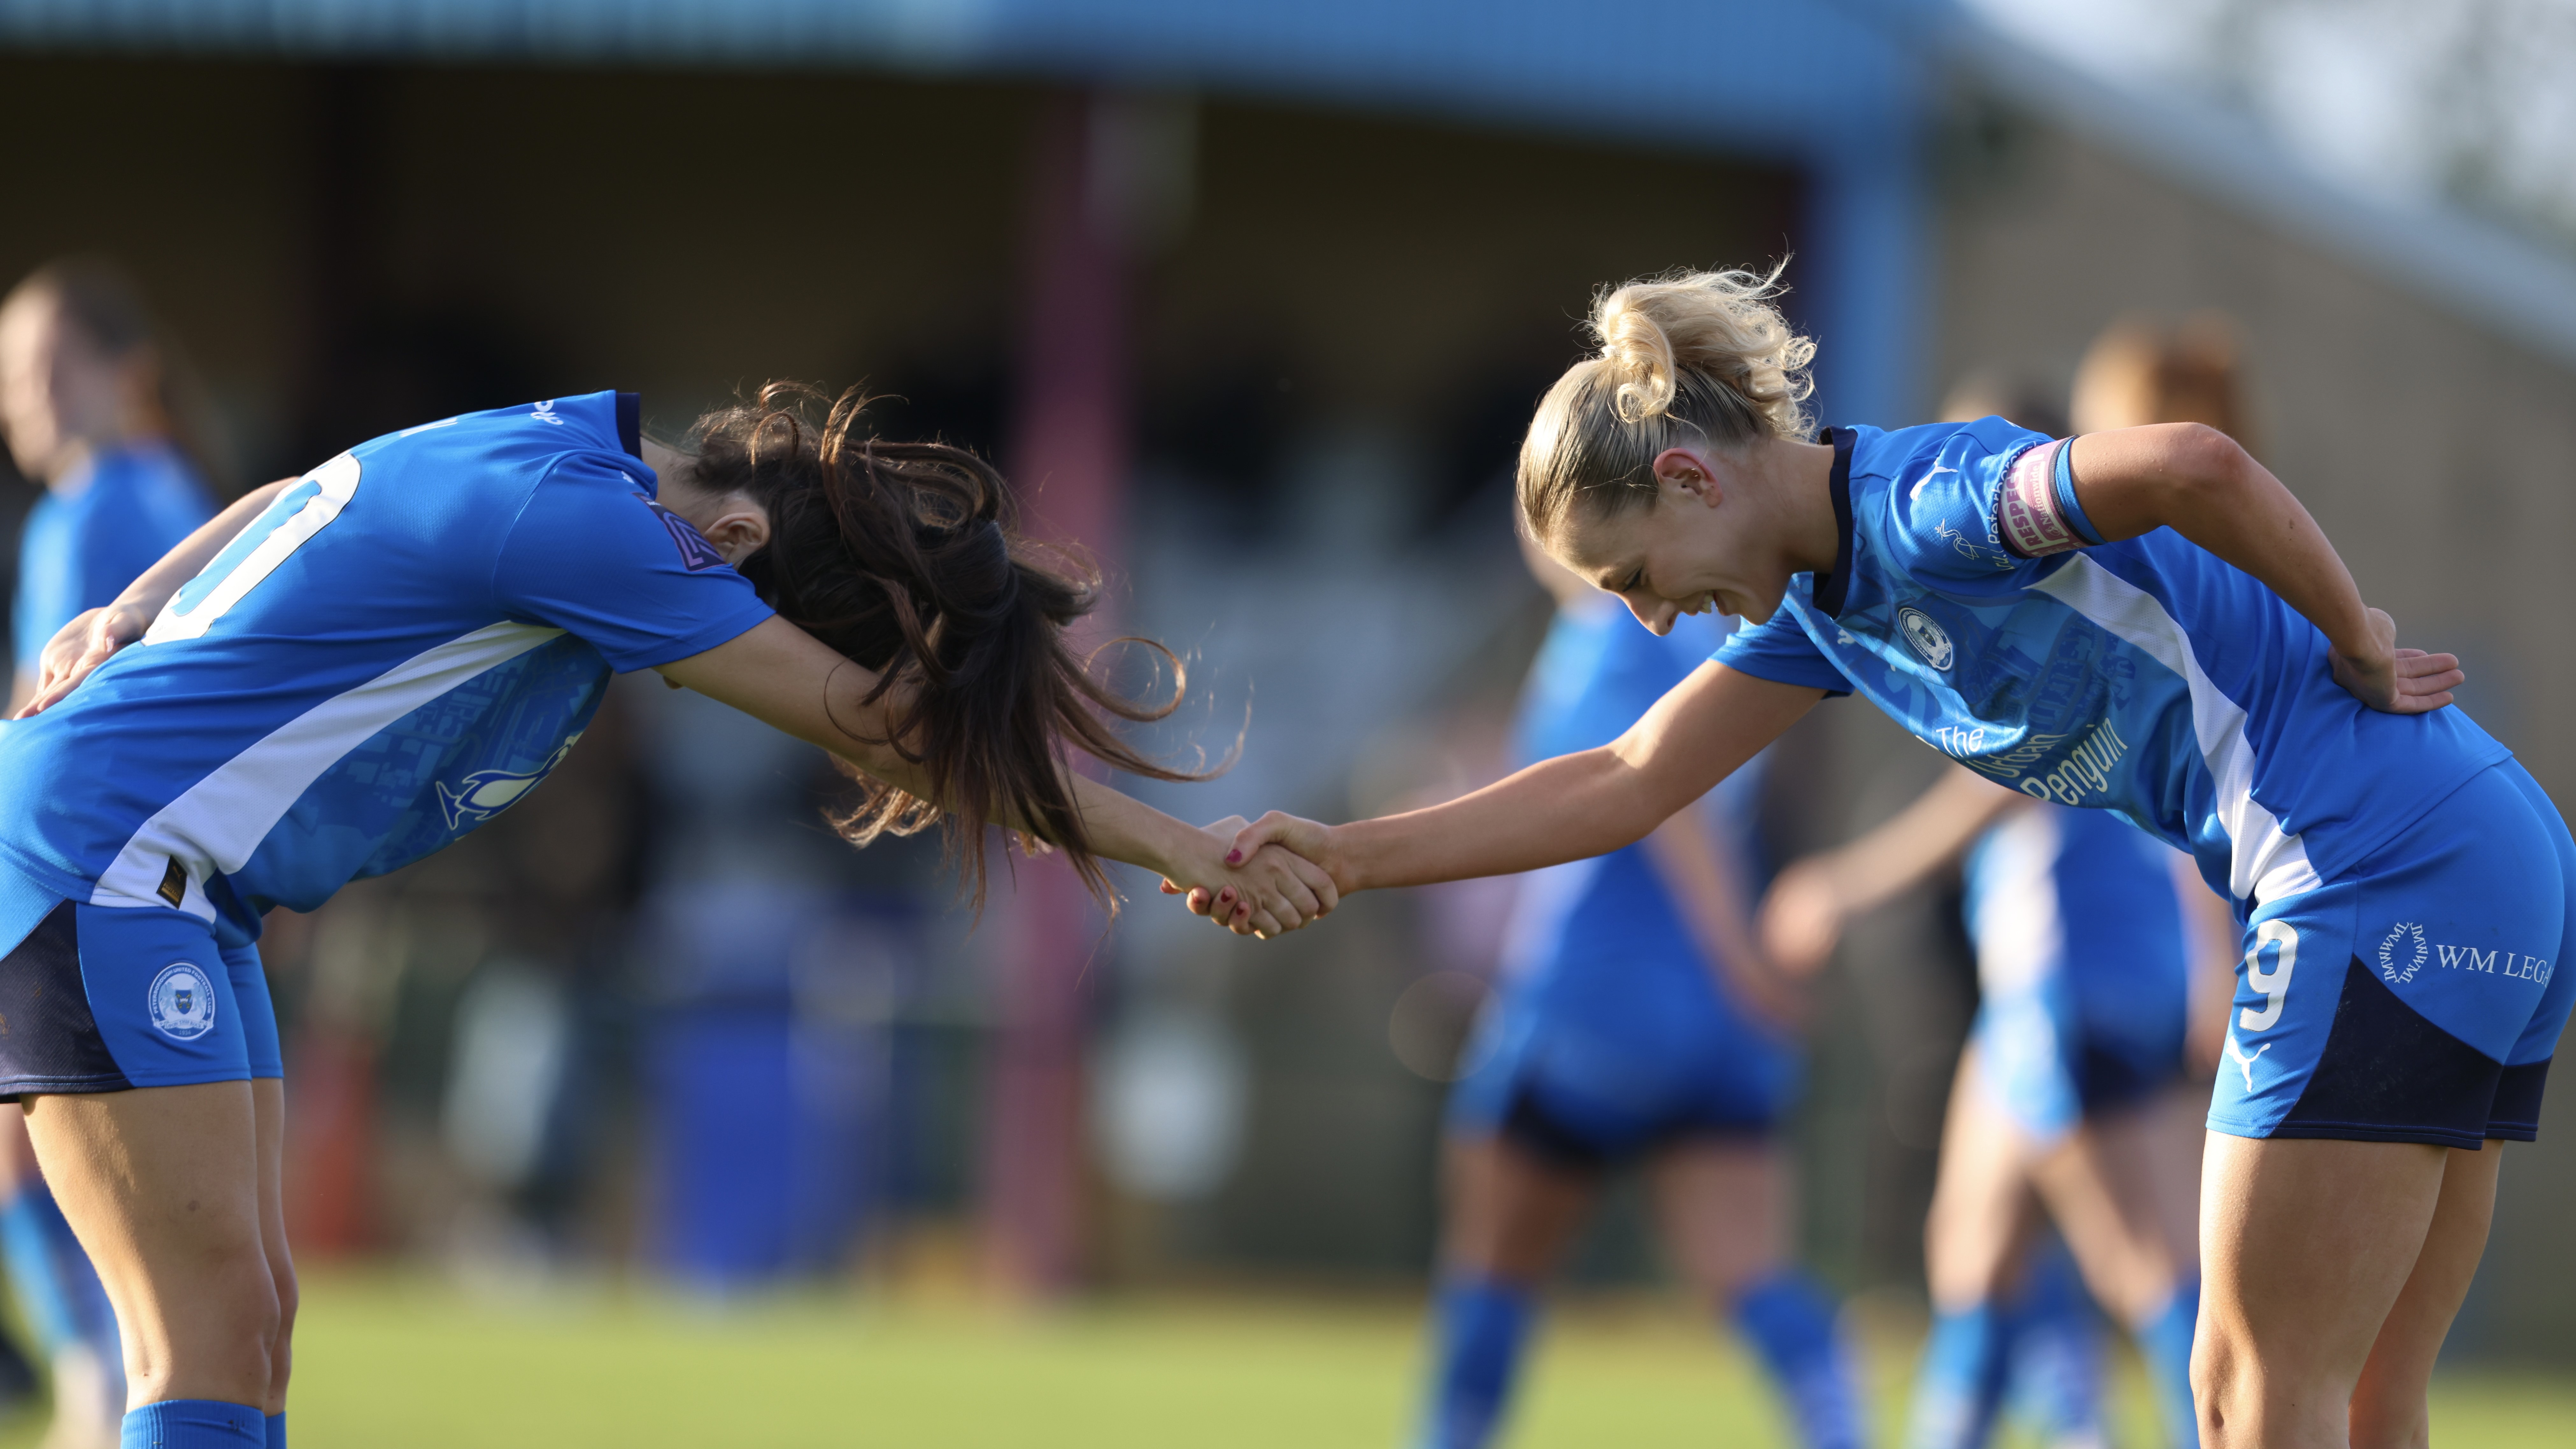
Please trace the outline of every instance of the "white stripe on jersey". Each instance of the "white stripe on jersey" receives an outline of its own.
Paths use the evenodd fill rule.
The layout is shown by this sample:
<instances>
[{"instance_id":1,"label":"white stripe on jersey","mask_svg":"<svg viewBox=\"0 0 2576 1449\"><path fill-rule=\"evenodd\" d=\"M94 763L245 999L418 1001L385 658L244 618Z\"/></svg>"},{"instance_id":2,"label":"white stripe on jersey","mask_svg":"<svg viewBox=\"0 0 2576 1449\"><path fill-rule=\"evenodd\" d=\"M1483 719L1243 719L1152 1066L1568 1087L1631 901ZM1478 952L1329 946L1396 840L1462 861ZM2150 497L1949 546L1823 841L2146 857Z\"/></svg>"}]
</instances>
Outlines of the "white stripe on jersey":
<instances>
[{"instance_id":1,"label":"white stripe on jersey","mask_svg":"<svg viewBox=\"0 0 2576 1449\"><path fill-rule=\"evenodd\" d=\"M111 907L163 907L169 902L157 892L174 860L189 878L179 909L211 922L216 912L202 889L207 878L240 870L298 798L347 753L405 715L481 674L563 635L559 628L504 622L474 631L424 652L289 721L223 764L143 823L98 881L90 904Z\"/></svg>"},{"instance_id":2,"label":"white stripe on jersey","mask_svg":"<svg viewBox=\"0 0 2576 1449\"><path fill-rule=\"evenodd\" d=\"M2036 806L2015 810L1994 832L1980 861L1975 926L1978 977L1982 993L1990 998L2010 995L2035 987L2063 956L2064 930L2054 868L2061 850L2061 823L2052 807Z\"/></svg>"},{"instance_id":3,"label":"white stripe on jersey","mask_svg":"<svg viewBox=\"0 0 2576 1449\"><path fill-rule=\"evenodd\" d=\"M2204 674L2191 648L2187 632L2154 597L2080 554L2036 587L2162 663L2187 681L2196 737L2214 782L2218 817L2231 842L2230 891L2235 897L2263 903L2305 892L2321 885L2299 836L2283 831L2278 818L2251 796L2256 761L2244 729L2246 713Z\"/></svg>"}]
</instances>

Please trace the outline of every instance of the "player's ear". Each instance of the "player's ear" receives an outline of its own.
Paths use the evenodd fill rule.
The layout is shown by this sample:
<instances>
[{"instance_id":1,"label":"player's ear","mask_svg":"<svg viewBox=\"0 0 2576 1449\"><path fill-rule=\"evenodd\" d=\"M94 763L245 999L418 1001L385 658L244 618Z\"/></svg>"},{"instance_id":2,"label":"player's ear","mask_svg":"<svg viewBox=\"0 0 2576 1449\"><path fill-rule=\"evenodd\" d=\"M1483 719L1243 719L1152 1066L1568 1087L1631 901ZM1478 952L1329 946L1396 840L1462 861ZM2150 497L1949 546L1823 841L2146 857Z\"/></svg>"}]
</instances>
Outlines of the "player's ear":
<instances>
[{"instance_id":1,"label":"player's ear","mask_svg":"<svg viewBox=\"0 0 2576 1449\"><path fill-rule=\"evenodd\" d=\"M737 496L727 502L725 511L700 532L729 565L737 565L770 542L771 526L766 511L757 504Z\"/></svg>"},{"instance_id":2,"label":"player's ear","mask_svg":"<svg viewBox=\"0 0 2576 1449\"><path fill-rule=\"evenodd\" d=\"M1678 490L1704 505L1714 506L1722 497L1714 470L1705 456L1696 450L1674 446L1665 450L1655 458L1652 467L1659 484L1666 490Z\"/></svg>"}]
</instances>

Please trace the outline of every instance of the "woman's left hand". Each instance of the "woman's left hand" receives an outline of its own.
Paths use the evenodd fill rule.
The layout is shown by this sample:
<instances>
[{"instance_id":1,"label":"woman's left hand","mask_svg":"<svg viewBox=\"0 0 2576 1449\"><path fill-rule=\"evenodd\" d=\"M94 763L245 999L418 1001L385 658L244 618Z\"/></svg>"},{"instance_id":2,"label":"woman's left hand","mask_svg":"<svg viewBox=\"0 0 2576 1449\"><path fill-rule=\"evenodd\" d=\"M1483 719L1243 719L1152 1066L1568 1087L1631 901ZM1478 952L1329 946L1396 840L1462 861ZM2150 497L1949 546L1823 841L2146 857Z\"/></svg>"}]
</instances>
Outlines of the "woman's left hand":
<instances>
[{"instance_id":1,"label":"woman's left hand","mask_svg":"<svg viewBox=\"0 0 2576 1449\"><path fill-rule=\"evenodd\" d=\"M2426 713L2453 703L2453 689L2465 679L2455 655L2397 648L2394 644L2396 632L2391 615L2374 607L2366 611L2371 640L2358 656L2330 649L2331 670L2335 681L2367 706L2378 711L2397 714Z\"/></svg>"},{"instance_id":2,"label":"woman's left hand","mask_svg":"<svg viewBox=\"0 0 2576 1449\"><path fill-rule=\"evenodd\" d=\"M1209 824L1199 832L1206 850L1192 849L1193 859L1183 878L1167 875L1161 883L1162 893L1185 895L1187 908L1237 933L1265 939L1319 920L1338 905L1339 892L1328 872L1281 847L1267 846L1239 865L1228 865L1226 855L1247 823L1237 815Z\"/></svg>"},{"instance_id":3,"label":"woman's left hand","mask_svg":"<svg viewBox=\"0 0 2576 1449\"><path fill-rule=\"evenodd\" d=\"M140 639L152 621L121 602L83 612L66 624L42 650L35 692L13 718L22 719L36 715L57 702L117 652Z\"/></svg>"}]
</instances>

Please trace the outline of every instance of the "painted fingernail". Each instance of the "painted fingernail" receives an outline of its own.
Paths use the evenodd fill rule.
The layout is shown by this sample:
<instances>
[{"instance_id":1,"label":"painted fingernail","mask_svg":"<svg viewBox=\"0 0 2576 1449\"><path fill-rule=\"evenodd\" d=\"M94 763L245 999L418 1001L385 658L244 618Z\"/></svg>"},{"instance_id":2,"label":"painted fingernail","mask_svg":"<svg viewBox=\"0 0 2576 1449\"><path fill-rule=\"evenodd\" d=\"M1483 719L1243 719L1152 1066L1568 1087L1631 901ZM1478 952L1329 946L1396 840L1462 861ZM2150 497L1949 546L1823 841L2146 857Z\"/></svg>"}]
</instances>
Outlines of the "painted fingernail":
<instances>
[{"instance_id":1,"label":"painted fingernail","mask_svg":"<svg viewBox=\"0 0 2576 1449\"><path fill-rule=\"evenodd\" d=\"M1229 865L1240 864L1243 857L1240 848L1229 851L1226 860Z\"/></svg>"}]
</instances>

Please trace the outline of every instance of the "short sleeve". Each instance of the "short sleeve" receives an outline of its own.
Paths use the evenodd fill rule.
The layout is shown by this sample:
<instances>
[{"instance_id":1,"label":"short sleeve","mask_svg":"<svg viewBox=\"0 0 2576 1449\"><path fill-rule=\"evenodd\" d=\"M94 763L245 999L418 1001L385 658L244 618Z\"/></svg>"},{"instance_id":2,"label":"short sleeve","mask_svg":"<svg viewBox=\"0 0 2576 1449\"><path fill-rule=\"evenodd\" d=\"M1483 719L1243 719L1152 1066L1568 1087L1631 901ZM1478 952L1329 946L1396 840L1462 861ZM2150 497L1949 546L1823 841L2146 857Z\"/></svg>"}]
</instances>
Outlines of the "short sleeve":
<instances>
[{"instance_id":1,"label":"short sleeve","mask_svg":"<svg viewBox=\"0 0 2576 1449\"><path fill-rule=\"evenodd\" d=\"M1712 656L1714 661L1739 672L1780 683L1821 689L1834 696L1851 693L1852 684L1805 632L1793 611L1784 604L1765 623L1745 625L1726 639Z\"/></svg>"},{"instance_id":2,"label":"short sleeve","mask_svg":"<svg viewBox=\"0 0 2576 1449\"><path fill-rule=\"evenodd\" d=\"M2031 508L2033 501L2051 497L2051 466L2064 452L2051 439L1991 416L1935 436L1936 442L1880 464L1889 477L1884 515L1875 528L1895 565L1915 581L1943 592L1971 595L2001 594L2030 587L2056 569L2054 554L2091 541L2066 534L2064 517L2052 502L2043 512ZM1908 430L1917 437L1932 430ZM1907 435L1886 435L1889 443Z\"/></svg>"},{"instance_id":3,"label":"short sleeve","mask_svg":"<svg viewBox=\"0 0 2576 1449\"><path fill-rule=\"evenodd\" d=\"M512 617L557 626L595 646L613 670L626 673L683 659L732 640L771 617L773 612L690 524L652 499L634 474L641 466L578 453L561 460L537 483L503 545L492 576L496 598Z\"/></svg>"}]
</instances>

